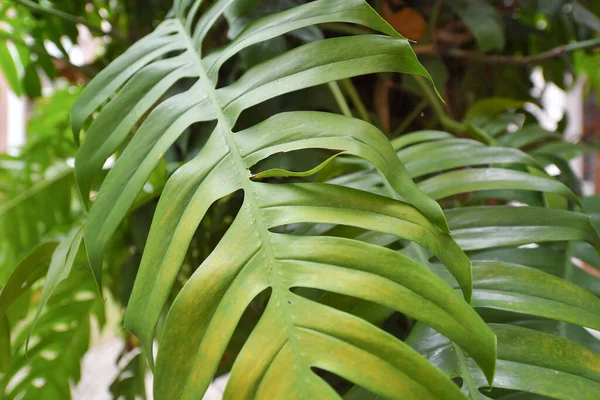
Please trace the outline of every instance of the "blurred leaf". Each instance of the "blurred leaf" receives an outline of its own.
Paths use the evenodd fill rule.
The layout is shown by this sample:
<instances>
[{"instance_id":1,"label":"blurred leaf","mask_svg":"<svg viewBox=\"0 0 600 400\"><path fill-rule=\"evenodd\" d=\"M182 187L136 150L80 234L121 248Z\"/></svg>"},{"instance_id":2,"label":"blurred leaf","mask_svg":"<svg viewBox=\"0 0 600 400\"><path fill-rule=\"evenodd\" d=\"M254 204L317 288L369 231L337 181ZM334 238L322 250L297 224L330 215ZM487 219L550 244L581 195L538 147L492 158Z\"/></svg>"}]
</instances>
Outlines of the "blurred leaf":
<instances>
[{"instance_id":1,"label":"blurred leaf","mask_svg":"<svg viewBox=\"0 0 600 400\"><path fill-rule=\"evenodd\" d=\"M42 90L39 76L37 72L35 64L29 64L26 69L23 83L24 85L25 92L29 98L36 98L41 96Z\"/></svg>"},{"instance_id":2,"label":"blurred leaf","mask_svg":"<svg viewBox=\"0 0 600 400\"><path fill-rule=\"evenodd\" d=\"M565 0L538 0L537 2L538 12L544 14L552 16L565 4Z\"/></svg>"},{"instance_id":3,"label":"blurred leaf","mask_svg":"<svg viewBox=\"0 0 600 400\"><path fill-rule=\"evenodd\" d=\"M529 124L514 132L509 132L499 137L499 140L504 146L518 148L523 148L539 141L544 141L548 139L560 139L560 135L549 131L536 124Z\"/></svg>"},{"instance_id":4,"label":"blurred leaf","mask_svg":"<svg viewBox=\"0 0 600 400\"><path fill-rule=\"evenodd\" d=\"M13 92L18 96L22 95L22 90L18 71L14 60L11 54L8 46L8 42L4 39L0 39L0 69L4 74L4 76Z\"/></svg>"},{"instance_id":5,"label":"blurred leaf","mask_svg":"<svg viewBox=\"0 0 600 400\"><path fill-rule=\"evenodd\" d=\"M4 373L6 373L10 366L12 361L11 340L11 334L9 322L7 316L0 316L0 354L2 355L0 358L0 376Z\"/></svg>"},{"instance_id":6,"label":"blurred leaf","mask_svg":"<svg viewBox=\"0 0 600 400\"><path fill-rule=\"evenodd\" d=\"M449 80L449 74L445 64L440 56L426 56L420 57L420 61L430 74L435 86L444 97L446 90L447 84ZM403 85L405 89L420 97L423 97L423 91L413 76L405 76L403 79Z\"/></svg>"},{"instance_id":7,"label":"blurred leaf","mask_svg":"<svg viewBox=\"0 0 600 400\"><path fill-rule=\"evenodd\" d=\"M145 378L147 370L147 363L141 349L137 348L124 355L119 360L121 364L125 360L125 366L120 370L118 375L110 386L110 392L114 399L129 400L146 400L146 395Z\"/></svg>"},{"instance_id":8,"label":"blurred leaf","mask_svg":"<svg viewBox=\"0 0 600 400\"><path fill-rule=\"evenodd\" d=\"M94 326L103 327L105 320L103 302L96 291L95 284L89 270L85 268L74 271L69 280L63 281L47 304L38 322L27 356L25 350L30 325L26 325L13 339L13 361L6 375L0 379L0 398L8 400L24 399L28 400L47 399L65 400L71 398L71 385L78 382L81 376L81 359L88 350ZM10 382L17 382L17 385L9 385Z\"/></svg>"},{"instance_id":9,"label":"blurred leaf","mask_svg":"<svg viewBox=\"0 0 600 400\"><path fill-rule=\"evenodd\" d=\"M9 306L30 286L43 276L47 269L53 253L57 246L56 242L42 244L35 248L14 270L4 285L0 294L0 317L4 316Z\"/></svg>"},{"instance_id":10,"label":"blurred leaf","mask_svg":"<svg viewBox=\"0 0 600 400\"><path fill-rule=\"evenodd\" d=\"M71 193L73 181L73 170L67 165L62 163L53 166L42 174L34 174L34 182L22 181L16 177L12 177L10 181L14 188L10 194L0 200L0 262L12 264L21 256L22 252L30 250L40 242L43 237L62 224L69 224L72 220L72 200ZM12 268L5 267L0 270L0 283L6 270L9 274ZM1 256L7 256L4 261ZM13 195L14 191L18 192Z\"/></svg>"},{"instance_id":11,"label":"blurred leaf","mask_svg":"<svg viewBox=\"0 0 600 400\"><path fill-rule=\"evenodd\" d=\"M489 4L486 0L447 0L448 4L452 9L464 22L472 32L482 52L486 52L492 50L503 50L505 43L504 24L501 17L497 12L495 8Z\"/></svg>"},{"instance_id":12,"label":"blurred leaf","mask_svg":"<svg viewBox=\"0 0 600 400\"><path fill-rule=\"evenodd\" d=\"M572 13L574 20L582 25L587 27L597 33L600 33L600 19L586 8L579 2L575 0L570 3L572 7Z\"/></svg>"},{"instance_id":13,"label":"blurred leaf","mask_svg":"<svg viewBox=\"0 0 600 400\"><path fill-rule=\"evenodd\" d=\"M490 97L479 101L472 105L467 112L465 119L468 121L478 124L484 122L502 112L511 109L517 109L523 107L525 101L508 98Z\"/></svg>"},{"instance_id":14,"label":"blurred leaf","mask_svg":"<svg viewBox=\"0 0 600 400\"><path fill-rule=\"evenodd\" d=\"M82 241L83 234L82 227L74 227L68 235L60 241L56 249L53 254L39 302L38 309L32 322L29 335L31 335L40 316L50 297L58 285L68 277L70 273L78 251ZM28 336L26 347L28 346L29 338Z\"/></svg>"}]
</instances>

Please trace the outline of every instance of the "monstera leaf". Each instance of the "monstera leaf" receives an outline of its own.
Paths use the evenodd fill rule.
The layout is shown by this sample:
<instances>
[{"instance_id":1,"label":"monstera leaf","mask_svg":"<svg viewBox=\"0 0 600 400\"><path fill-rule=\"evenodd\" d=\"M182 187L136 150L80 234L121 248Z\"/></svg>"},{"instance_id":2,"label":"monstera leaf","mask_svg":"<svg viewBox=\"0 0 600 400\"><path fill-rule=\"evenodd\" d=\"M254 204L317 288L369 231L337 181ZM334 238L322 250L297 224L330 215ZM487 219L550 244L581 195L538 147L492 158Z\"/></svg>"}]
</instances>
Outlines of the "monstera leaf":
<instances>
[{"instance_id":1,"label":"monstera leaf","mask_svg":"<svg viewBox=\"0 0 600 400\"><path fill-rule=\"evenodd\" d=\"M538 207L484 206L455 208L445 211L455 239L473 261L473 305L493 329L498 339L498 367L491 391L479 369L461 349L435 331L420 324L413 330L407 342L454 379L461 378L463 392L471 399L496 398L534 398L579 399L596 398L600 393L598 369L598 341L582 328L599 329L600 303L597 296L580 287L595 291L599 279L573 264L574 256L596 266L600 243L588 215L577 212L541 207L547 202L519 194L512 189L525 189L526 178L512 181L507 192L505 182L486 181L489 198L529 203ZM503 161L491 154L483 156L490 163L502 163L503 168L521 168L522 177L540 168L522 153L519 161L513 154L512 161L507 157L514 149L492 147L494 154L507 152ZM458 286L441 266L434 264L430 267L454 287ZM440 154L426 165L436 165L438 160L453 159L452 150L446 152L440 148ZM482 160L474 153L475 147L469 145L465 158L479 165ZM448 174L437 169L438 175L420 182L423 188ZM407 150L418 147L414 142L425 134L407 135L403 142L411 142ZM536 184L526 189L544 192L544 196L557 192ZM450 140L439 134L429 134L428 143ZM535 151L535 159L542 163L547 155ZM494 171L499 169L497 164L482 170ZM486 197L474 195L471 201L480 201ZM456 181L458 186L472 183ZM593 208L584 203L589 213ZM535 173L536 181L540 176L539 171ZM563 196L573 198L564 191ZM557 163L558 156L551 160Z\"/></svg>"},{"instance_id":2,"label":"monstera leaf","mask_svg":"<svg viewBox=\"0 0 600 400\"><path fill-rule=\"evenodd\" d=\"M315 369L326 370L388 398L462 398L459 388L407 345L360 318L298 295L298 288L310 288L364 299L390 307L425 323L449 337L475 359L490 380L494 373L495 337L469 305L472 284L470 262L451 237L441 208L414 184L384 135L370 124L352 118L320 112L286 112L240 131L235 126L241 113L266 100L304 88L373 72L401 72L428 76L407 42L361 0L318 0L253 21L229 44L206 55L205 36L234 0L218 0L197 16L203 1L175 1L173 16L104 70L87 87L73 108L72 123L76 138L99 107L104 106L88 128L76 160L76 178L83 197L89 203L91 185L106 159L121 146L135 126L139 126L99 189L84 229L84 238L96 281L101 283L102 257L110 238L169 147L192 124L215 121L217 125L198 155L174 172L162 193L125 318L125 325L140 338L151 362L155 329L193 235L212 203L241 190L245 201L223 239L176 296L162 330L155 364L155 398L199 398L206 391L243 313L255 296L268 293L267 308L233 364L225 398L339 398ZM317 183L266 183L250 172L252 166L274 154L313 148L327 149L357 156L380 170L398 200L336 185ZM218 72L225 62L247 47L292 31L326 22L358 23L382 33L318 40L293 49L250 69L234 82L220 86ZM385 233L413 241L436 255L460 284L463 297L423 265L389 249L348 238L289 235L281 227L306 223L342 224ZM164 95L179 81L189 82L189 89L169 97Z\"/></svg>"},{"instance_id":3,"label":"monstera leaf","mask_svg":"<svg viewBox=\"0 0 600 400\"><path fill-rule=\"evenodd\" d=\"M504 324L491 326L499 339L499 370L493 383L494 390L490 391L479 368L462 350L443 335L418 323L407 341L453 379L462 379L462 391L470 398L533 398L533 393L560 399L580 398L577 384L582 386L582 398L593 398L598 395L597 379L588 370L598 358L582 345L597 352L600 343L581 327L599 329L600 300L596 297L599 279L573 264L575 258L598 269L600 241L593 225L597 209L594 197L578 201L566 186L542 172L542 165L533 157L513 148L488 146L470 139L460 139L441 131L425 131L407 134L391 142L408 171L422 189L447 203L446 215L455 240L473 261L473 305L487 322ZM340 158L323 170L321 179L343 172L331 182L390 196L388 188L374 169L366 164ZM398 241L395 237L336 226L324 227L320 231L389 246ZM402 253L427 265L450 285L460 289L451 274L426 251L410 244ZM380 324L394 311L381 306L377 309L356 298L345 306ZM588 215L578 212L544 207L548 196L559 194L578 204L582 202ZM344 398L365 400L380 398L361 387L354 387ZM470 196L471 207L457 202L457 196ZM511 326L507 323L547 332L562 338ZM513 201L520 201L520 207L510 206ZM491 199L500 205L489 206ZM445 196L435 195L449 190ZM484 175L487 179L472 179Z\"/></svg>"},{"instance_id":4,"label":"monstera leaf","mask_svg":"<svg viewBox=\"0 0 600 400\"><path fill-rule=\"evenodd\" d=\"M440 200L467 193L474 194L473 201L490 198L516 200L530 205L543 206L546 200L539 193L558 195L577 204L579 200L569 188L559 181L546 175L540 162L535 158L516 149L504 147L492 147L471 139L457 138L445 132L437 131L422 131L401 136L392 142L399 158L403 161L410 176L417 181L420 188L432 197ZM386 195L390 193L379 174L373 167L363 164L357 169L356 162L352 161L353 168L359 170L350 173L346 173L329 180L329 182ZM342 162L324 171L321 179L328 178L343 169L347 161Z\"/></svg>"},{"instance_id":5,"label":"monstera leaf","mask_svg":"<svg viewBox=\"0 0 600 400\"><path fill-rule=\"evenodd\" d=\"M600 391L600 355L596 352L566 339L553 335L522 327L500 324L492 324L491 326L498 338L498 367L494 381L494 388L526 392L530 399L534 393L551 398L568 400L575 399L596 399ZM462 351L441 335L431 332L426 327L418 326L413 332L408 340L414 347L451 376L463 379L463 389L469 399L487 399L490 392L484 377L470 358L466 357ZM513 398L514 394L509 392L503 398Z\"/></svg>"}]
</instances>

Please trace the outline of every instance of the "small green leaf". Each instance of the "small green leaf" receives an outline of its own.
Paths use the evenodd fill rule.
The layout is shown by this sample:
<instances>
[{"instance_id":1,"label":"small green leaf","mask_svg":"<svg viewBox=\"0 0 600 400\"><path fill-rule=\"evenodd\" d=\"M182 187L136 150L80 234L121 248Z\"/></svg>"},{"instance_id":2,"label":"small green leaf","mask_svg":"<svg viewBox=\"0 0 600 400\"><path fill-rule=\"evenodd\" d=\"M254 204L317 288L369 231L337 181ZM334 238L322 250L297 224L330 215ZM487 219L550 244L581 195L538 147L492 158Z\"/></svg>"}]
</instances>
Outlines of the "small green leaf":
<instances>
[{"instance_id":1,"label":"small green leaf","mask_svg":"<svg viewBox=\"0 0 600 400\"><path fill-rule=\"evenodd\" d=\"M272 177L308 177L314 175L318 173L326 167L339 156L345 153L339 153L335 155L330 157L315 167L309 170L303 172L299 172L289 171L282 169L272 169L255 174L251 175L253 180L259 180Z\"/></svg>"},{"instance_id":2,"label":"small green leaf","mask_svg":"<svg viewBox=\"0 0 600 400\"><path fill-rule=\"evenodd\" d=\"M26 69L23 83L25 91L28 97L33 99L41 96L42 92L40 80L35 64L29 64Z\"/></svg>"},{"instance_id":3,"label":"small green leaf","mask_svg":"<svg viewBox=\"0 0 600 400\"><path fill-rule=\"evenodd\" d=\"M29 287L44 275L50 261L58 243L53 242L44 243L35 248L16 268L11 275L9 279L0 292L0 317L4 316L9 306Z\"/></svg>"},{"instance_id":4,"label":"small green leaf","mask_svg":"<svg viewBox=\"0 0 600 400\"><path fill-rule=\"evenodd\" d=\"M65 238L61 240L53 254L49 268L42 291L37 311L31 324L29 335L26 344L26 352L28 347L30 338L33 332L43 310L50 297L58 285L68 277L76 257L78 251L82 241L83 231L83 227L74 227L71 231Z\"/></svg>"}]
</instances>

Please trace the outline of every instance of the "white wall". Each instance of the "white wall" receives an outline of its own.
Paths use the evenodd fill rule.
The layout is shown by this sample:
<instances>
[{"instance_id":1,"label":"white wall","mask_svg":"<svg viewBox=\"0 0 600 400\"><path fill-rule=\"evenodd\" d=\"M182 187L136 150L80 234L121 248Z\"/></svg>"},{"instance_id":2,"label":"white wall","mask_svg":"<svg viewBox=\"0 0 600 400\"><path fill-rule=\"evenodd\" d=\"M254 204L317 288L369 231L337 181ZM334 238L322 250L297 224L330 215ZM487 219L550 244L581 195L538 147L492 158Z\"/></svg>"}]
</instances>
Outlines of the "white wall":
<instances>
[{"instance_id":1,"label":"white wall","mask_svg":"<svg viewBox=\"0 0 600 400\"><path fill-rule=\"evenodd\" d=\"M17 97L12 91L8 91L7 102L7 110L8 120L6 124L7 128L7 152L12 155L18 155L20 147L25 144L26 132L26 122L27 100L23 97Z\"/></svg>"}]
</instances>

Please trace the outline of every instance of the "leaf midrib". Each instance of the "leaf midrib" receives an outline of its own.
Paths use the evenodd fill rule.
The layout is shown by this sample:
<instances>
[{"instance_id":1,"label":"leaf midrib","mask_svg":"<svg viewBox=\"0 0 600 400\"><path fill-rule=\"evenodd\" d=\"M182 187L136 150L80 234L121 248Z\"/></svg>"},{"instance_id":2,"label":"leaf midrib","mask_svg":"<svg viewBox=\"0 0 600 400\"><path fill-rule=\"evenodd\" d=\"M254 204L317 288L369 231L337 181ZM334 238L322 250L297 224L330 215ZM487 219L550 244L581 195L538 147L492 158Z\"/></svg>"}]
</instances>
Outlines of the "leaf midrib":
<instances>
[{"instance_id":1,"label":"leaf midrib","mask_svg":"<svg viewBox=\"0 0 600 400\"><path fill-rule=\"evenodd\" d=\"M270 238L270 233L264 219L250 180L251 173L246 167L239 148L234 138L233 127L230 120L225 114L218 99L216 92L202 62L202 58L193 41L179 19L177 19L178 25L181 35L185 38L187 47L190 54L195 54L194 61L198 71L199 80L216 113L218 123L215 129L219 129L229 148L231 158L234 163L241 187L244 191L244 201L249 205L251 214L260 238L263 244L262 249L265 253L266 262L272 265L276 265L278 260L274 257L273 245ZM274 301L273 297L284 296L287 290L283 280L269 267L270 282L272 289L271 301ZM286 327L287 335L286 341L295 348L296 337L293 333L294 325L288 313L281 312ZM299 351L292 352L298 359ZM185 387L192 376L188 375ZM304 390L305 398L311 398L306 396L306 391ZM286 304L285 298L282 304ZM260 386L260 381L257 390Z\"/></svg>"}]
</instances>

